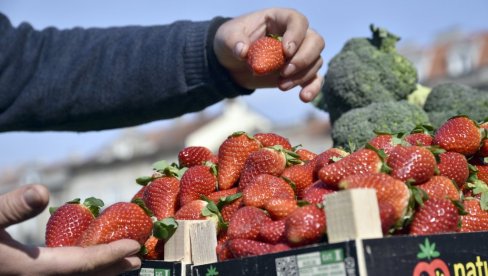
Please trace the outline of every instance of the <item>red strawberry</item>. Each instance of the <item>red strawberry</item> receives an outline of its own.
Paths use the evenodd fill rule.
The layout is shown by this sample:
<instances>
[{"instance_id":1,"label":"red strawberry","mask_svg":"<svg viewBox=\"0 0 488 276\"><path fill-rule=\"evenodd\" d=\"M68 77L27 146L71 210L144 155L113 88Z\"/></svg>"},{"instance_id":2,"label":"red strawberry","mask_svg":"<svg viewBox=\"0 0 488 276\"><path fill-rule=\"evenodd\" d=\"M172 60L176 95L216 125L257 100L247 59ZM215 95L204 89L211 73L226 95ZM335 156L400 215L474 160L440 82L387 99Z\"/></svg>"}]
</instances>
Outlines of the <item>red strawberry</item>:
<instances>
[{"instance_id":1,"label":"red strawberry","mask_svg":"<svg viewBox=\"0 0 488 276\"><path fill-rule=\"evenodd\" d=\"M488 211L480 209L480 200L476 198L470 198L463 201L464 209L468 214L461 216L461 227L460 232L488 231Z\"/></svg>"},{"instance_id":2,"label":"red strawberry","mask_svg":"<svg viewBox=\"0 0 488 276\"><path fill-rule=\"evenodd\" d=\"M417 186L419 188L425 191L429 198L437 197L444 198L448 198L452 200L460 200L460 192L452 181L452 180L444 176L434 176L428 181Z\"/></svg>"},{"instance_id":3,"label":"red strawberry","mask_svg":"<svg viewBox=\"0 0 488 276\"><path fill-rule=\"evenodd\" d=\"M209 201L197 199L187 203L178 210L175 214L174 219L179 220L210 220L214 222L218 230L222 229L224 227L224 223L220 212L217 206L213 202L209 200Z\"/></svg>"},{"instance_id":4,"label":"red strawberry","mask_svg":"<svg viewBox=\"0 0 488 276\"><path fill-rule=\"evenodd\" d=\"M248 206L252 206L260 208L264 206L268 200L275 198L290 199L295 199L295 193L293 189L287 181L282 178L268 174L258 174L253 180L242 192L243 200L244 205Z\"/></svg>"},{"instance_id":5,"label":"red strawberry","mask_svg":"<svg viewBox=\"0 0 488 276\"><path fill-rule=\"evenodd\" d=\"M485 123L480 124L480 128L484 130L485 135L481 143L480 150L479 148L478 155L481 157L488 157L488 122L483 122Z\"/></svg>"},{"instance_id":6,"label":"red strawberry","mask_svg":"<svg viewBox=\"0 0 488 276\"><path fill-rule=\"evenodd\" d=\"M295 210L287 217L285 222L286 228L286 236L289 244L293 246L306 245L318 242L325 236L326 230L326 219L324 210L314 205L306 205Z\"/></svg>"},{"instance_id":7,"label":"red strawberry","mask_svg":"<svg viewBox=\"0 0 488 276\"><path fill-rule=\"evenodd\" d=\"M109 206L94 220L80 238L78 245L85 247L88 246L107 243L117 240L124 239L132 239L137 241L142 245L144 244L151 234L153 225L151 218L142 207L135 203L129 202L119 202Z\"/></svg>"},{"instance_id":8,"label":"red strawberry","mask_svg":"<svg viewBox=\"0 0 488 276\"><path fill-rule=\"evenodd\" d=\"M219 163L218 168L218 182L219 190L223 190L232 188L240 176L241 172L250 153L258 150L261 146L260 142L243 132L236 132L227 138L219 147L218 156Z\"/></svg>"},{"instance_id":9,"label":"red strawberry","mask_svg":"<svg viewBox=\"0 0 488 276\"><path fill-rule=\"evenodd\" d=\"M318 173L320 169L326 165L333 163L338 160L348 155L349 153L341 149L337 148L331 148L319 154L310 162L314 169L313 176L315 181L318 180Z\"/></svg>"},{"instance_id":10,"label":"red strawberry","mask_svg":"<svg viewBox=\"0 0 488 276\"><path fill-rule=\"evenodd\" d=\"M340 180L348 175L373 173L382 171L383 162L379 155L373 150L364 148L350 154L334 163L323 166L318 173L320 180L334 188L337 188Z\"/></svg>"},{"instance_id":11,"label":"red strawberry","mask_svg":"<svg viewBox=\"0 0 488 276\"><path fill-rule=\"evenodd\" d=\"M477 152L480 147L481 139L481 135L478 125L466 116L457 116L448 120L438 128L434 136L433 144L438 145L447 151L453 151L468 156L472 155Z\"/></svg>"},{"instance_id":12,"label":"red strawberry","mask_svg":"<svg viewBox=\"0 0 488 276\"><path fill-rule=\"evenodd\" d=\"M234 258L234 257L228 246L228 240L229 240L228 236L226 232L222 232L225 234L219 234L217 238L217 242L216 251L218 261L223 261L228 260Z\"/></svg>"},{"instance_id":13,"label":"red strawberry","mask_svg":"<svg viewBox=\"0 0 488 276\"><path fill-rule=\"evenodd\" d=\"M221 215L224 222L228 222L233 215L239 208L243 206L242 199L242 193L238 193L237 187L226 190L223 190L214 192L208 195L208 199L212 200L217 206L220 210Z\"/></svg>"},{"instance_id":14,"label":"red strawberry","mask_svg":"<svg viewBox=\"0 0 488 276\"><path fill-rule=\"evenodd\" d=\"M271 146L281 145L284 149L288 150L292 150L292 147L288 139L278 134L274 133L258 133L254 135L254 138L261 142L262 146L265 147L273 147Z\"/></svg>"},{"instance_id":15,"label":"red strawberry","mask_svg":"<svg viewBox=\"0 0 488 276\"><path fill-rule=\"evenodd\" d=\"M461 187L465 184L468 179L470 173L467 159L464 155L456 152L446 152L439 154L440 161L437 166L441 175L445 176L452 180L456 183L457 187Z\"/></svg>"},{"instance_id":16,"label":"red strawberry","mask_svg":"<svg viewBox=\"0 0 488 276\"><path fill-rule=\"evenodd\" d=\"M177 209L178 203L178 196L180 187L180 183L179 179L175 176L162 176L151 181L146 187L143 194L142 198L147 208L153 212L154 216L159 220L168 217L173 217Z\"/></svg>"},{"instance_id":17,"label":"red strawberry","mask_svg":"<svg viewBox=\"0 0 488 276\"><path fill-rule=\"evenodd\" d=\"M100 209L103 205L103 201L92 197L85 200L83 204L80 204L80 199L78 198L68 202L58 208L50 208L51 216L50 216L46 226L45 243L47 247L74 246L82 234L89 226L98 214Z\"/></svg>"},{"instance_id":18,"label":"red strawberry","mask_svg":"<svg viewBox=\"0 0 488 276\"><path fill-rule=\"evenodd\" d=\"M146 241L144 244L145 250L146 248L146 252L143 256L144 259L151 260L163 260L164 258L164 244L165 244L164 240L159 239L154 236L151 235Z\"/></svg>"},{"instance_id":19,"label":"red strawberry","mask_svg":"<svg viewBox=\"0 0 488 276\"><path fill-rule=\"evenodd\" d=\"M181 207L188 203L194 200L200 199L202 195L206 196L215 191L217 187L216 166L196 165L187 169L183 174L180 181L180 186L179 203Z\"/></svg>"},{"instance_id":20,"label":"red strawberry","mask_svg":"<svg viewBox=\"0 0 488 276\"><path fill-rule=\"evenodd\" d=\"M444 233L457 232L460 218L457 207L449 199L443 198L430 198L421 205L414 215L410 228L410 235L420 235Z\"/></svg>"},{"instance_id":21,"label":"red strawberry","mask_svg":"<svg viewBox=\"0 0 488 276\"><path fill-rule=\"evenodd\" d=\"M262 148L250 154L245 163L244 169L242 170L241 177L239 181L239 189L244 190L253 180L257 176L261 174L268 174L278 176L284 171L287 165L288 160L288 156L290 156L290 151L285 152L281 146L274 146L272 147L268 147Z\"/></svg>"},{"instance_id":22,"label":"red strawberry","mask_svg":"<svg viewBox=\"0 0 488 276\"><path fill-rule=\"evenodd\" d=\"M296 164L288 167L282 172L281 176L294 185L296 194L300 194L307 188L313 184L314 180L313 174L314 168L313 163L308 163L304 164Z\"/></svg>"},{"instance_id":23,"label":"red strawberry","mask_svg":"<svg viewBox=\"0 0 488 276\"><path fill-rule=\"evenodd\" d=\"M182 149L178 154L179 167L191 167L197 165L204 165L208 161L215 161L217 157L213 154L211 150L206 147L202 146L189 146Z\"/></svg>"},{"instance_id":24,"label":"red strawberry","mask_svg":"<svg viewBox=\"0 0 488 276\"><path fill-rule=\"evenodd\" d=\"M285 220L277 220L275 221L270 221L265 223L260 226L259 235L259 240L260 240L267 243L274 244L280 243L286 241L285 228Z\"/></svg>"},{"instance_id":25,"label":"red strawberry","mask_svg":"<svg viewBox=\"0 0 488 276\"><path fill-rule=\"evenodd\" d=\"M476 175L478 179L488 184L488 164L478 164L480 165L475 165L476 171Z\"/></svg>"},{"instance_id":26,"label":"red strawberry","mask_svg":"<svg viewBox=\"0 0 488 276\"><path fill-rule=\"evenodd\" d=\"M336 192L336 190L327 185L323 182L320 180L318 180L310 186L304 190L301 194L298 195L300 199L301 199L310 203L315 204L323 203L323 202L325 195Z\"/></svg>"},{"instance_id":27,"label":"red strawberry","mask_svg":"<svg viewBox=\"0 0 488 276\"><path fill-rule=\"evenodd\" d=\"M135 193L137 194L134 194L131 200L132 201L136 199L142 199L143 197L144 191L146 187L147 186L143 186Z\"/></svg>"},{"instance_id":28,"label":"red strawberry","mask_svg":"<svg viewBox=\"0 0 488 276\"><path fill-rule=\"evenodd\" d=\"M236 239L232 239L227 242L227 245L232 254L235 258L247 257L252 256L258 256L270 253L273 248L273 245L267 243L254 240L250 239L242 239L238 238Z\"/></svg>"},{"instance_id":29,"label":"red strawberry","mask_svg":"<svg viewBox=\"0 0 488 276\"><path fill-rule=\"evenodd\" d=\"M389 203L385 201L378 202L378 204L379 212L381 224L383 234L386 235L389 233L390 229L394 229L394 226L398 220L397 217L395 207Z\"/></svg>"},{"instance_id":30,"label":"red strawberry","mask_svg":"<svg viewBox=\"0 0 488 276\"><path fill-rule=\"evenodd\" d=\"M397 146L400 142L400 140L395 136L391 134L377 134L376 136L371 139L368 143L372 146L377 149L383 150L387 156L388 156L395 146Z\"/></svg>"},{"instance_id":31,"label":"red strawberry","mask_svg":"<svg viewBox=\"0 0 488 276\"><path fill-rule=\"evenodd\" d=\"M271 221L271 218L262 210L258 208L250 206L244 206L236 211L230 220L228 226L227 232L230 239L249 239L256 240L259 234L259 227L264 223Z\"/></svg>"},{"instance_id":32,"label":"red strawberry","mask_svg":"<svg viewBox=\"0 0 488 276\"><path fill-rule=\"evenodd\" d=\"M256 75L265 75L278 70L285 64L285 56L281 40L281 37L271 35L269 36L263 37L253 42L250 46L248 51L247 58L248 63L252 70Z\"/></svg>"},{"instance_id":33,"label":"red strawberry","mask_svg":"<svg viewBox=\"0 0 488 276\"><path fill-rule=\"evenodd\" d=\"M265 203L264 208L270 215L273 219L277 220L285 218L297 208L298 208L297 201L294 199L272 198Z\"/></svg>"},{"instance_id":34,"label":"red strawberry","mask_svg":"<svg viewBox=\"0 0 488 276\"><path fill-rule=\"evenodd\" d=\"M296 152L298 155L300 160L308 162L314 159L318 156L318 154L311 151L307 149L301 148L299 149L297 149Z\"/></svg>"},{"instance_id":35,"label":"red strawberry","mask_svg":"<svg viewBox=\"0 0 488 276\"><path fill-rule=\"evenodd\" d=\"M412 133L405 136L404 139L407 142L411 145L422 146L431 146L433 142L433 138L430 134L426 133Z\"/></svg>"},{"instance_id":36,"label":"red strawberry","mask_svg":"<svg viewBox=\"0 0 488 276\"><path fill-rule=\"evenodd\" d=\"M387 164L391 169L391 175L394 177L403 181L410 181L414 184L419 184L427 181L434 175L436 168L436 161L435 157L431 151L424 147L418 146L396 146L393 150L388 158Z\"/></svg>"},{"instance_id":37,"label":"red strawberry","mask_svg":"<svg viewBox=\"0 0 488 276\"><path fill-rule=\"evenodd\" d=\"M406 213L410 197L410 192L406 184L400 180L396 179L385 173L371 173L373 174L359 175L353 175L346 177L340 182L339 186L344 189L365 188L372 188L376 190L377 199L379 204L385 202L391 205L395 209L394 218L395 223L400 221Z\"/></svg>"}]
</instances>

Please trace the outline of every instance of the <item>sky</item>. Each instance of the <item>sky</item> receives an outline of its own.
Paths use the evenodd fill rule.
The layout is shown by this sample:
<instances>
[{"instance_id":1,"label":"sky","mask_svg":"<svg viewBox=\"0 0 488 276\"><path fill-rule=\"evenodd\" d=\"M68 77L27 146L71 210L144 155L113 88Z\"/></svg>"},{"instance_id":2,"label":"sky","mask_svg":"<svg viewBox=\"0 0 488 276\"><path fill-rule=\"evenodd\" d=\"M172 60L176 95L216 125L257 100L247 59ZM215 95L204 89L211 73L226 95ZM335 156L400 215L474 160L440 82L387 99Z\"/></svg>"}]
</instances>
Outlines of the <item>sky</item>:
<instances>
[{"instance_id":1,"label":"sky","mask_svg":"<svg viewBox=\"0 0 488 276\"><path fill-rule=\"evenodd\" d=\"M128 25L153 25L170 23L176 20L208 20L215 16L233 17L246 13L270 7L281 7L294 8L302 13L308 18L311 28L324 37L326 44L322 57L326 63L338 52L347 40L353 37L364 37L370 34L369 25L373 24L386 28L403 39L399 43L414 43L420 45L429 45L439 33L455 28L467 33L488 30L488 19L485 14L488 9L488 0L460 1L421 0L400 1L382 0L372 1L328 0L278 1L255 0L237 1L220 0L196 1L171 1L153 0L135 1L113 0L45 0L41 1L27 0L1 0L0 11L8 16L15 26L26 21L38 29L54 26L58 28L123 26ZM68 132L12 132L0 133L0 170L31 162L54 162L75 156L88 156L118 136L122 130L103 131L78 133ZM253 110L269 118L276 124L297 124L306 116L312 113L318 116L327 116L324 112L318 110L309 104L302 103L298 98L298 88L285 93L275 89L261 89L251 95L243 98ZM169 126L174 120L164 120L140 126L143 130ZM209 108L206 112L217 112L222 105L218 104ZM327 66L325 64L320 73L325 74ZM185 118L191 119L191 115L184 115Z\"/></svg>"}]
</instances>

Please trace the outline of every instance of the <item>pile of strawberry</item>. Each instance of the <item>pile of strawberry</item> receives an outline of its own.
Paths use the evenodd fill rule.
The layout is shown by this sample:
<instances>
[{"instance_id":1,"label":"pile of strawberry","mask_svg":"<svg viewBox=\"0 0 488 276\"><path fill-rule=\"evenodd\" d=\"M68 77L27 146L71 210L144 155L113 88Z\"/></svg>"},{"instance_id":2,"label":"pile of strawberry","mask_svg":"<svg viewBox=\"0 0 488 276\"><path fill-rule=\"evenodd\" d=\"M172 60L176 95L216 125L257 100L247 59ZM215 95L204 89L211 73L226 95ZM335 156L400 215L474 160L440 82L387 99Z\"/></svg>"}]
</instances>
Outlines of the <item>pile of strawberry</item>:
<instances>
[{"instance_id":1,"label":"pile of strawberry","mask_svg":"<svg viewBox=\"0 0 488 276\"><path fill-rule=\"evenodd\" d=\"M216 251L219 260L223 260L282 251L297 247L326 241L326 217L323 209L324 195L345 189L372 188L376 190L383 232L387 235L405 234L416 235L455 232L488 231L488 123L478 123L465 116L452 117L436 130L426 126L418 127L409 133L397 134L378 133L366 147L355 150L331 148L317 154L301 147L292 147L288 139L275 133L260 133L253 135L242 132L233 133L223 141L216 154L202 146L185 147L179 153L177 163L170 164L163 161L155 163L152 175L138 178L136 182L143 185L130 202L120 202L108 207L98 216L90 210L100 210L100 201L91 198L81 205L79 201L70 202L57 209L48 221L46 235L46 246L88 246L123 238L133 238L145 246L144 259L163 259L164 243L177 227L176 220L213 220L217 228L218 240Z\"/></svg>"}]
</instances>

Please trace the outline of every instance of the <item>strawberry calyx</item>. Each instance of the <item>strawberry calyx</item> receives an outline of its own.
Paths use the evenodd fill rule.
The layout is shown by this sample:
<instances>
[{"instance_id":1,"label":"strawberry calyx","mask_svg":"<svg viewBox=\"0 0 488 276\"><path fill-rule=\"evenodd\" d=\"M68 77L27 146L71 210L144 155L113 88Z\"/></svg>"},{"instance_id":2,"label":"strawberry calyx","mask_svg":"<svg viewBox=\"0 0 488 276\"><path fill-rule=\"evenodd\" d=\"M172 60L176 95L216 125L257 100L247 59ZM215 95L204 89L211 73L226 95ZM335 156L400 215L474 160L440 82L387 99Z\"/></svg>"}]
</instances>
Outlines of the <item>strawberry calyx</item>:
<instances>
[{"instance_id":1,"label":"strawberry calyx","mask_svg":"<svg viewBox=\"0 0 488 276\"><path fill-rule=\"evenodd\" d=\"M175 163L174 162L170 164L166 160L163 160L156 162L153 164L153 168L154 172L151 176L143 176L136 178L136 183L140 185L145 186L147 185L152 181L156 179L164 176L171 177L175 177L178 179L182 178L181 177L187 169L186 167L181 168Z\"/></svg>"},{"instance_id":2,"label":"strawberry calyx","mask_svg":"<svg viewBox=\"0 0 488 276\"><path fill-rule=\"evenodd\" d=\"M483 181L478 179L476 175L470 177L469 182L467 182L467 187L472 190L473 194L476 195L480 194L480 208L485 211L487 211L488 209L488 184Z\"/></svg>"},{"instance_id":3,"label":"strawberry calyx","mask_svg":"<svg viewBox=\"0 0 488 276\"><path fill-rule=\"evenodd\" d=\"M100 209L104 206L104 202L100 199L93 197L89 197L84 200L83 205L92 213L94 217L98 216L100 212ZM78 204L82 203L80 198L76 198L74 199L66 202L66 204ZM56 207L50 207L49 210L50 215L52 215L59 207L60 206Z\"/></svg>"},{"instance_id":4,"label":"strawberry calyx","mask_svg":"<svg viewBox=\"0 0 488 276\"><path fill-rule=\"evenodd\" d=\"M386 173L389 174L392 170L387 164L386 159L387 161L387 155L384 150L380 149L377 148L368 143L365 146L366 149L368 149L372 150L377 153L381 160L381 167L380 172Z\"/></svg>"},{"instance_id":5,"label":"strawberry calyx","mask_svg":"<svg viewBox=\"0 0 488 276\"><path fill-rule=\"evenodd\" d=\"M148 216L153 217L154 215L152 211L147 207L144 201L140 198L136 198L132 200L131 203L133 203L137 205L143 209Z\"/></svg>"},{"instance_id":6,"label":"strawberry calyx","mask_svg":"<svg viewBox=\"0 0 488 276\"><path fill-rule=\"evenodd\" d=\"M227 224L224 220L218 207L214 202L207 197L203 195L201 195L201 199L207 202L207 205L203 208L201 212L202 216L206 217L212 220L216 223L217 227L218 230L225 229L227 229Z\"/></svg>"},{"instance_id":7,"label":"strawberry calyx","mask_svg":"<svg viewBox=\"0 0 488 276\"><path fill-rule=\"evenodd\" d=\"M174 234L178 227L178 224L176 220L172 217L168 217L154 222L153 226L152 235L161 240L166 241Z\"/></svg>"}]
</instances>

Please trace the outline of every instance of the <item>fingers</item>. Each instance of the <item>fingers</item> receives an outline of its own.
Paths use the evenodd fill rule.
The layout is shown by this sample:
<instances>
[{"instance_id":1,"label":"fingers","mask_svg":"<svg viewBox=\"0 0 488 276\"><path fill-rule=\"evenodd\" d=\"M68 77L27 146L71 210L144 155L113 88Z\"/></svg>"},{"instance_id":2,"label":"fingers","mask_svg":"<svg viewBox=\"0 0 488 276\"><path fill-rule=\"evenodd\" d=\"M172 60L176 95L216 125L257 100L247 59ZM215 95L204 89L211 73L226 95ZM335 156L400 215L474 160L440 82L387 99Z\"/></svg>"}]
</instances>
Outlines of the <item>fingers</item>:
<instances>
[{"instance_id":1,"label":"fingers","mask_svg":"<svg viewBox=\"0 0 488 276\"><path fill-rule=\"evenodd\" d=\"M136 255L140 249L139 243L133 240L124 239L112 242L112 243L86 247L87 248L76 247L42 248L39 260L41 263L38 267L44 274L48 274L52 273L70 275L74 274L89 275L116 275L126 271L134 270L140 267L142 261Z\"/></svg>"},{"instance_id":2,"label":"fingers","mask_svg":"<svg viewBox=\"0 0 488 276\"><path fill-rule=\"evenodd\" d=\"M309 102L313 100L320 92L322 88L324 81L324 77L320 75L317 74L314 78L307 83L306 83L302 85L302 89L299 94L300 99L304 102Z\"/></svg>"},{"instance_id":3,"label":"fingers","mask_svg":"<svg viewBox=\"0 0 488 276\"><path fill-rule=\"evenodd\" d=\"M297 69L295 74L287 78L281 78L280 82L278 86L281 90L285 91L290 89L296 86L305 84L315 78L318 71L323 65L323 59L319 56L320 57L308 66L310 67L301 69L300 71ZM293 66L292 64L288 66Z\"/></svg>"},{"instance_id":4,"label":"fingers","mask_svg":"<svg viewBox=\"0 0 488 276\"><path fill-rule=\"evenodd\" d=\"M288 58L292 57L300 47L305 38L306 31L309 26L308 19L302 14L290 9L280 10L276 12L275 19L277 24L282 26L286 26L286 30L284 32L282 36L282 40L285 54ZM273 29L270 26L269 29Z\"/></svg>"},{"instance_id":5,"label":"fingers","mask_svg":"<svg viewBox=\"0 0 488 276\"><path fill-rule=\"evenodd\" d=\"M322 37L312 30L308 30L305 39L296 53L291 58L288 63L284 68L280 74L285 78L289 77L294 74L303 70L310 67L310 65L315 63L318 58L320 58L321 53L325 47L325 43Z\"/></svg>"},{"instance_id":6,"label":"fingers","mask_svg":"<svg viewBox=\"0 0 488 276\"><path fill-rule=\"evenodd\" d=\"M43 185L30 185L12 191L2 195L0 195L0 228L5 228L9 226L26 220L42 212L46 206L49 200L49 192Z\"/></svg>"}]
</instances>

